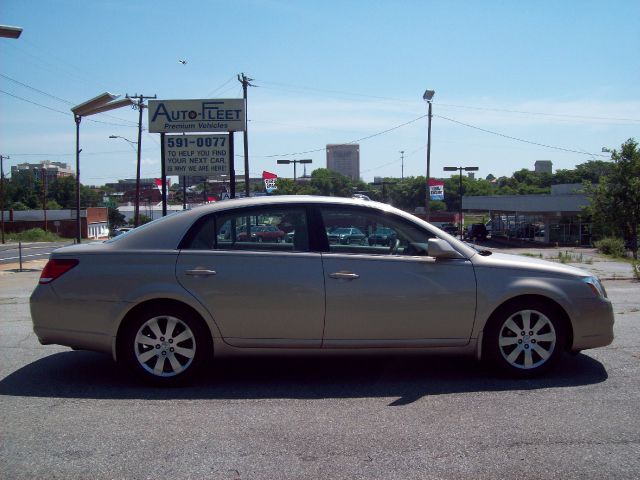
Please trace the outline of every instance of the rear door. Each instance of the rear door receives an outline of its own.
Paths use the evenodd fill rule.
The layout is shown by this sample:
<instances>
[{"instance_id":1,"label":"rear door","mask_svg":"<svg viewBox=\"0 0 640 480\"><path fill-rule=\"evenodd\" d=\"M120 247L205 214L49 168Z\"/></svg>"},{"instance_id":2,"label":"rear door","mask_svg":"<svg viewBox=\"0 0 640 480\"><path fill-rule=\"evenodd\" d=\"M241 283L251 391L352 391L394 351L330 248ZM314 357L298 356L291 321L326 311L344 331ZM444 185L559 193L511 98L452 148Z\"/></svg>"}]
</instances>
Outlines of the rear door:
<instances>
[{"instance_id":1,"label":"rear door","mask_svg":"<svg viewBox=\"0 0 640 480\"><path fill-rule=\"evenodd\" d=\"M324 323L324 284L321 254L309 252L306 210L301 207L271 207L228 211L219 215L201 219L187 247L180 252L176 268L178 281L209 310L226 342L235 346L258 347L320 347ZM293 242L281 242L278 237L257 242L246 238L247 225L282 225L293 234Z\"/></svg>"}]
</instances>

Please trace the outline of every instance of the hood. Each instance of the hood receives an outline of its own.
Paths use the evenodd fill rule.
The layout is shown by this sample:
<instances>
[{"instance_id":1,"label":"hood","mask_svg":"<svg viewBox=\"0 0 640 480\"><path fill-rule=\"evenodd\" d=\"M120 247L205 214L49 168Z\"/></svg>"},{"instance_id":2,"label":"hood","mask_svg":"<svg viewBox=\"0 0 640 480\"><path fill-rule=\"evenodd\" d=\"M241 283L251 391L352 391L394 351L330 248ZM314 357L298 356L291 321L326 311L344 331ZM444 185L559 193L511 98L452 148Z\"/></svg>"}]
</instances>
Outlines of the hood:
<instances>
[{"instance_id":1,"label":"hood","mask_svg":"<svg viewBox=\"0 0 640 480\"><path fill-rule=\"evenodd\" d=\"M494 252L489 256L474 255L473 260L474 265L491 268L505 268L525 270L529 270L539 272L546 272L568 276L581 277L593 276L593 274L585 270L571 266L566 265L541 259L518 255L499 253Z\"/></svg>"}]
</instances>

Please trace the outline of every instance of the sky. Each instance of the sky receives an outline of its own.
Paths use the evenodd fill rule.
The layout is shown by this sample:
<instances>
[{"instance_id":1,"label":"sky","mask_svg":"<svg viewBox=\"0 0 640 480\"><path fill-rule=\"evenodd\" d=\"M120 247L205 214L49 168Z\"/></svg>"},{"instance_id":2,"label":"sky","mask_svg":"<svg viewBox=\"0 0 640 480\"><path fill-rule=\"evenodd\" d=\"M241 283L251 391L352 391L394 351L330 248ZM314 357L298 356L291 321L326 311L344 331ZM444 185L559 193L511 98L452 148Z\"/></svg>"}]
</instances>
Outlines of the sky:
<instances>
[{"instance_id":1,"label":"sky","mask_svg":"<svg viewBox=\"0 0 640 480\"><path fill-rule=\"evenodd\" d=\"M75 169L75 123L69 109L105 91L125 95L143 94L161 99L207 99L240 98L243 92L236 75L244 73L253 80L248 95L249 175L259 177L265 169L283 177L293 177L293 165L276 165L277 159L313 159L310 170L326 166L326 144L359 143L361 179L426 175L427 105L422 98L425 89L434 89L431 146L431 176L445 178L444 166L478 166L477 177L508 176L522 168L533 169L536 160L552 160L554 170L571 169L590 160L608 160L602 148L617 148L629 138L640 139L640 31L637 27L640 5L637 0L386 1L176 0L1 0L0 24L23 27L19 40L0 38L0 150L6 171L18 163L48 160L68 163ZM108 136L115 135L137 141L138 112L128 107L83 119L80 132L81 183L94 186L136 176L136 146ZM161 176L159 134L145 132L142 137L142 178ZM236 133L236 155L243 157L242 133ZM236 158L236 174L244 175L243 158Z\"/></svg>"}]
</instances>

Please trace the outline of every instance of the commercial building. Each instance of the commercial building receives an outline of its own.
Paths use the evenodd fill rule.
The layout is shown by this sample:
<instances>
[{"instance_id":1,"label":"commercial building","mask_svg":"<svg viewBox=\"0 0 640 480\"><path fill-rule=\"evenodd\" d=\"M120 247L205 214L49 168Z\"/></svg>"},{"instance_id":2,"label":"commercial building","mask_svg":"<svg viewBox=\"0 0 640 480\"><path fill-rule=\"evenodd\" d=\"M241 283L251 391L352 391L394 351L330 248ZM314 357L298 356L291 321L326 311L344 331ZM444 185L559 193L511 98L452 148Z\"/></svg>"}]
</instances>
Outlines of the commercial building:
<instances>
[{"instance_id":1,"label":"commercial building","mask_svg":"<svg viewBox=\"0 0 640 480\"><path fill-rule=\"evenodd\" d=\"M534 169L535 173L545 173L552 174L552 162L548 160L537 160L534 165Z\"/></svg>"},{"instance_id":2,"label":"commercial building","mask_svg":"<svg viewBox=\"0 0 640 480\"><path fill-rule=\"evenodd\" d=\"M327 144L326 150L327 169L339 173L356 181L360 181L360 169L359 144Z\"/></svg>"},{"instance_id":3,"label":"commercial building","mask_svg":"<svg viewBox=\"0 0 640 480\"><path fill-rule=\"evenodd\" d=\"M3 212L5 232L20 232L35 228L39 228L67 238L74 238L77 232L76 215L76 210L72 209L62 210L41 210L7 211ZM81 221L81 237L89 239L104 239L108 237L109 229L107 208L101 207L90 207L81 209L80 213Z\"/></svg>"},{"instance_id":4,"label":"commercial building","mask_svg":"<svg viewBox=\"0 0 640 480\"><path fill-rule=\"evenodd\" d=\"M583 221L582 209L590 204L589 198L584 194L582 184L552 185L550 194L522 195L466 196L462 200L462 208L468 212L490 212L492 235L510 238L518 238L567 245L591 245L591 224Z\"/></svg>"},{"instance_id":5,"label":"commercial building","mask_svg":"<svg viewBox=\"0 0 640 480\"><path fill-rule=\"evenodd\" d=\"M46 160L39 163L32 164L28 163L19 164L11 167L11 174L13 179L20 175L31 174L36 181L41 181L45 176L47 183L49 183L60 177L74 177L75 173L68 164L59 162L53 162Z\"/></svg>"}]
</instances>

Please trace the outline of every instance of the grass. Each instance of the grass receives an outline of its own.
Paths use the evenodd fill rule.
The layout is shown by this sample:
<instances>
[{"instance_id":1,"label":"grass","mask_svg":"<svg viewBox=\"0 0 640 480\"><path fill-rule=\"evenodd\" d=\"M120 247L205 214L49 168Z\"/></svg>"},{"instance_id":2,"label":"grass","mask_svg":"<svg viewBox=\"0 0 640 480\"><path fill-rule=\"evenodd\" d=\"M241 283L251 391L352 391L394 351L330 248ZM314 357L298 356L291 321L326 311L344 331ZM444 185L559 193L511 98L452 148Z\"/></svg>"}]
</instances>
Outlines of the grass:
<instances>
[{"instance_id":1,"label":"grass","mask_svg":"<svg viewBox=\"0 0 640 480\"><path fill-rule=\"evenodd\" d=\"M7 234L8 241L19 242L53 242L65 240L63 238L51 232L45 232L43 229L37 228L32 229L17 233L11 233Z\"/></svg>"},{"instance_id":2,"label":"grass","mask_svg":"<svg viewBox=\"0 0 640 480\"><path fill-rule=\"evenodd\" d=\"M539 258L542 259L543 257L542 253L535 254L531 253L522 253L519 255L523 256L535 258Z\"/></svg>"},{"instance_id":3,"label":"grass","mask_svg":"<svg viewBox=\"0 0 640 480\"><path fill-rule=\"evenodd\" d=\"M593 264L593 257L586 257L581 253L575 253L565 250L564 252L560 251L556 257L552 257L551 260L556 260L564 264L568 263L589 264L589 265Z\"/></svg>"}]
</instances>

